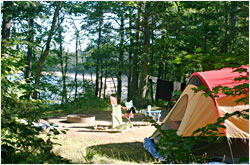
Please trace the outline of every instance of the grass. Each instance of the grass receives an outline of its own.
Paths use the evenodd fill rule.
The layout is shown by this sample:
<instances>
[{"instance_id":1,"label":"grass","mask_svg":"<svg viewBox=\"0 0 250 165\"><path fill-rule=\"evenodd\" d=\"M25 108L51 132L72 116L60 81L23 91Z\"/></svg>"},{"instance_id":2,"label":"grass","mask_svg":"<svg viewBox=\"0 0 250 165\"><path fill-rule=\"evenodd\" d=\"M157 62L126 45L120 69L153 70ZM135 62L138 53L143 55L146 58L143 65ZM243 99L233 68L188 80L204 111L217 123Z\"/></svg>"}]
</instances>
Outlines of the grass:
<instances>
[{"instance_id":1,"label":"grass","mask_svg":"<svg viewBox=\"0 0 250 165\"><path fill-rule=\"evenodd\" d=\"M73 163L84 163L83 152L84 154L86 145L83 140L79 139L76 140L76 138L71 138L63 135L59 135L57 140L55 140L53 141L62 145L55 145L53 149L53 152L57 155L59 155L65 158L72 160Z\"/></svg>"},{"instance_id":2,"label":"grass","mask_svg":"<svg viewBox=\"0 0 250 165\"><path fill-rule=\"evenodd\" d=\"M127 162L140 163L153 163L154 161L152 157L145 151L142 145L143 144L139 142L136 142L132 143L113 143L97 145L88 147L87 150L92 150L96 151L99 155L105 156L106 158L118 160Z\"/></svg>"},{"instance_id":3,"label":"grass","mask_svg":"<svg viewBox=\"0 0 250 165\"><path fill-rule=\"evenodd\" d=\"M62 144L60 145L55 145L53 149L54 153L68 159L72 160L72 163L76 163L81 164L85 163L90 164L136 164L140 163L147 164L151 164L155 162L153 158L144 150L142 144L138 142L134 143L125 143L101 144L100 142L93 139L93 141L84 141L82 137L74 136L59 135L57 140L53 141Z\"/></svg>"}]
</instances>

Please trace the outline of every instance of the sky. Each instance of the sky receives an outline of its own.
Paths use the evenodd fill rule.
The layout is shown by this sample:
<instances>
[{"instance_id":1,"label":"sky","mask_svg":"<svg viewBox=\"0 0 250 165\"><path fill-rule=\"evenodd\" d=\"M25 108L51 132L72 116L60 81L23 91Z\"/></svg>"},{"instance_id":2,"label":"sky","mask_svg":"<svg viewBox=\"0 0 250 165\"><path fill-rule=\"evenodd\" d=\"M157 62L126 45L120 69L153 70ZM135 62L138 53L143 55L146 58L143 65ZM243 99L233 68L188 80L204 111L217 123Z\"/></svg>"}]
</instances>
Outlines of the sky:
<instances>
[{"instance_id":1,"label":"sky","mask_svg":"<svg viewBox=\"0 0 250 165\"><path fill-rule=\"evenodd\" d=\"M65 50L71 52L75 52L75 37L74 39L75 30L72 25L68 22L67 23L65 20L63 24L67 26L68 28L69 26L69 28L65 34L64 35L65 38L64 39L66 43L64 45ZM87 46L90 41L87 37L84 37L83 42L82 41L81 46L82 50L86 49ZM75 24L78 28L80 31L81 21L82 20L76 19L78 20L74 20ZM85 32L80 33L82 34ZM82 35L81 37L83 37Z\"/></svg>"},{"instance_id":2,"label":"sky","mask_svg":"<svg viewBox=\"0 0 250 165\"><path fill-rule=\"evenodd\" d=\"M75 37L74 39L75 30L72 24L72 20L68 19L62 23L64 24L62 25L66 25L69 29L68 28L67 33L64 34L65 39L64 39L66 43L64 45L65 50L71 52L75 52ZM90 43L91 38L83 35L88 33L87 32L83 30L82 30L80 34L83 39L82 38L81 48L82 50L86 49L88 44ZM83 19L84 18L71 16L74 20L75 25L77 26L78 30L80 30L81 26L81 22ZM109 20L109 22L111 22L113 27L116 28L118 28L118 24L113 20ZM105 16L109 16L113 14L110 13L106 13ZM95 36L96 35L90 37L93 38L97 37L97 35ZM104 25L105 23L108 20L104 20ZM128 24L127 20L125 24Z\"/></svg>"}]
</instances>

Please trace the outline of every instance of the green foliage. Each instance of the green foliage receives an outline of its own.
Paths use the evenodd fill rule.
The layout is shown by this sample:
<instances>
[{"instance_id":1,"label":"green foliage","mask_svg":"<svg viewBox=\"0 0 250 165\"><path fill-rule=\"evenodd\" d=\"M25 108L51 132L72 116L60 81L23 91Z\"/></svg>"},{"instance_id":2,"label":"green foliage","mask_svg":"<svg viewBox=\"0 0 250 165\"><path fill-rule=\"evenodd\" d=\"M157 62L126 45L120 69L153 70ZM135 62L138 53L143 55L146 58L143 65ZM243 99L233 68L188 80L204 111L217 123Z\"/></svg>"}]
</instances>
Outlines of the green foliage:
<instances>
[{"instance_id":1,"label":"green foliage","mask_svg":"<svg viewBox=\"0 0 250 165\"><path fill-rule=\"evenodd\" d=\"M43 116L44 118L48 118L52 116L59 116L76 113L81 113L88 112L93 111L91 112L110 110L110 104L108 99L103 99L96 97L95 97L94 93L87 93L80 96L80 97L74 100L67 103L58 105L59 104L51 105L50 105L49 109Z\"/></svg>"},{"instance_id":2,"label":"green foliage","mask_svg":"<svg viewBox=\"0 0 250 165\"><path fill-rule=\"evenodd\" d=\"M1 65L2 69L1 76L1 141L1 163L10 163L14 164L21 163L69 163L69 161L62 158L62 157L54 155L52 152L52 148L53 144L50 139L61 132L55 129L51 129L46 132L40 127L34 127L34 123L38 122L41 116L44 113L42 101L38 100L33 100L25 95L28 93L34 92L34 88L28 88L29 85L25 82L22 77L18 76L18 71L22 71L24 65L20 62L22 57L19 52L10 48L10 46L13 42L2 44L1 49L2 47ZM42 133L47 134L48 139L41 139L38 135Z\"/></svg>"},{"instance_id":3,"label":"green foliage","mask_svg":"<svg viewBox=\"0 0 250 165\"><path fill-rule=\"evenodd\" d=\"M248 163L249 161L249 157L243 157L245 158L241 158L239 161L239 164Z\"/></svg>"},{"instance_id":4,"label":"green foliage","mask_svg":"<svg viewBox=\"0 0 250 165\"><path fill-rule=\"evenodd\" d=\"M249 5L244 2L171 2L166 2L166 4L162 3L157 8L156 20L162 20L158 26L160 30L156 29L157 32L155 42L153 46L153 51L155 55L155 60L166 64L167 69L165 70L167 78L173 80L182 78L185 79L187 75L197 71L218 69L235 65L246 65L249 61L249 40L248 36L249 30L249 25L247 13L249 9ZM164 8L167 3L170 5ZM238 46L241 42L242 46ZM153 3L157 4L157 2L151 2Z\"/></svg>"},{"instance_id":5,"label":"green foliage","mask_svg":"<svg viewBox=\"0 0 250 165\"><path fill-rule=\"evenodd\" d=\"M74 102L73 100L72 104L79 107L79 108L81 107L85 107L83 108L89 110L94 109L100 109L98 110L102 109L104 110L109 106L109 102L106 100L100 98L94 97L96 96L92 93L87 93L82 96L84 97L77 98Z\"/></svg>"},{"instance_id":6,"label":"green foliage","mask_svg":"<svg viewBox=\"0 0 250 165\"><path fill-rule=\"evenodd\" d=\"M156 148L161 154L159 155L167 157L166 158L165 161L167 163L185 163L192 162L192 157L193 157L191 153L192 146L192 142L188 140L187 140L180 136L176 136L176 130L164 130L160 133L162 133L162 138L161 138L159 143Z\"/></svg>"},{"instance_id":7,"label":"green foliage","mask_svg":"<svg viewBox=\"0 0 250 165\"><path fill-rule=\"evenodd\" d=\"M84 156L83 157L85 161L89 164L93 163L94 156L97 154L95 150L89 149L86 150L86 155Z\"/></svg>"},{"instance_id":8,"label":"green foliage","mask_svg":"<svg viewBox=\"0 0 250 165\"><path fill-rule=\"evenodd\" d=\"M236 111L232 113L226 113L224 117L222 117L218 118L216 122L214 123L209 124L202 128L200 128L193 132L192 136L198 136L196 135L203 136L210 136L208 142L214 141L213 140L213 138L216 138L216 140L220 140L220 137L216 137L219 135L223 135L225 133L218 133L218 129L223 128L227 129L226 128L225 125L223 125L227 119L233 116L242 117L245 119L249 119L249 110L244 110L242 111Z\"/></svg>"},{"instance_id":9,"label":"green foliage","mask_svg":"<svg viewBox=\"0 0 250 165\"><path fill-rule=\"evenodd\" d=\"M156 106L163 107L165 107L170 103L166 101L161 99L158 99L158 100L154 102Z\"/></svg>"},{"instance_id":10,"label":"green foliage","mask_svg":"<svg viewBox=\"0 0 250 165\"><path fill-rule=\"evenodd\" d=\"M157 130L160 134L155 138L159 138L159 142L156 147L157 152L160 152L160 156L166 157L162 162L163 163L200 163L205 163L213 160L213 157L194 155L192 153L193 149L198 146L205 143L221 143L225 138L224 133L218 133L219 129L226 128L223 124L229 118L233 116L242 117L245 119L249 119L249 110L242 111L238 111L231 113L226 113L224 117L218 118L216 122L207 125L194 131L191 137L183 137L176 134L176 130L174 129L162 130L160 125L155 122L150 116L146 119L153 125L154 125ZM241 160L242 162L247 160L246 158Z\"/></svg>"},{"instance_id":11,"label":"green foliage","mask_svg":"<svg viewBox=\"0 0 250 165\"><path fill-rule=\"evenodd\" d=\"M172 102L175 103L176 103L176 102L179 98L182 93L182 91L175 91L173 97L172 98Z\"/></svg>"},{"instance_id":12,"label":"green foliage","mask_svg":"<svg viewBox=\"0 0 250 165\"><path fill-rule=\"evenodd\" d=\"M160 134L155 138L159 139L159 143L157 144L156 145L156 152L160 152L160 156L163 156L165 159L160 163L176 163L180 164L193 163L205 163L212 159L210 158L212 157L192 155L192 149L196 146L205 141L204 139L198 139L194 137L183 137L176 134L176 129L162 130L160 125L154 120L153 121L152 117L147 117L146 119L154 126Z\"/></svg>"}]
</instances>

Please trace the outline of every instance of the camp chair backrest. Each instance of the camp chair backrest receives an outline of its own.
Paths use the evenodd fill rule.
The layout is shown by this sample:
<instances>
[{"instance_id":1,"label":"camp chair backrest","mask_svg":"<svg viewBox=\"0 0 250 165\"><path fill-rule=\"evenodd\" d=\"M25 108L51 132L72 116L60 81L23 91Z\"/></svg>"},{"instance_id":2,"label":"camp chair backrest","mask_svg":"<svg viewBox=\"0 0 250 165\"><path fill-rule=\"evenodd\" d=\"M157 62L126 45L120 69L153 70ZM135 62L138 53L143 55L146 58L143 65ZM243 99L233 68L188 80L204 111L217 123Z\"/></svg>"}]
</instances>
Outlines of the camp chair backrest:
<instances>
[{"instance_id":1,"label":"camp chair backrest","mask_svg":"<svg viewBox=\"0 0 250 165\"><path fill-rule=\"evenodd\" d=\"M122 124L122 117L121 106L119 105L117 106L112 106L112 128L114 128Z\"/></svg>"},{"instance_id":2,"label":"camp chair backrest","mask_svg":"<svg viewBox=\"0 0 250 165\"><path fill-rule=\"evenodd\" d=\"M149 105L147 106L147 110L149 114L150 116L151 114L151 105Z\"/></svg>"},{"instance_id":3,"label":"camp chair backrest","mask_svg":"<svg viewBox=\"0 0 250 165\"><path fill-rule=\"evenodd\" d=\"M110 96L110 102L112 106L117 106L118 105L118 101L116 97L114 97Z\"/></svg>"},{"instance_id":4,"label":"camp chair backrest","mask_svg":"<svg viewBox=\"0 0 250 165\"><path fill-rule=\"evenodd\" d=\"M129 109L130 111L131 107L133 107L133 101L131 99L129 102L125 102L125 104L128 111Z\"/></svg>"}]
</instances>

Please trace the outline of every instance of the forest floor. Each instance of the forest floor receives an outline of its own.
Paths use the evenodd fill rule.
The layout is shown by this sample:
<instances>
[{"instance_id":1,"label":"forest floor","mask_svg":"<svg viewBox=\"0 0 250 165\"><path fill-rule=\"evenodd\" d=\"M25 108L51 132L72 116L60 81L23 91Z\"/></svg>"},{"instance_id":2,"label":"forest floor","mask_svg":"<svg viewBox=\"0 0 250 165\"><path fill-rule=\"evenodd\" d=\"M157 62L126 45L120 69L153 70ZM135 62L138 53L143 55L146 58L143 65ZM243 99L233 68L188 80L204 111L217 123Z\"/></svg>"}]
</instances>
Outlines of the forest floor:
<instances>
[{"instance_id":1,"label":"forest floor","mask_svg":"<svg viewBox=\"0 0 250 165\"><path fill-rule=\"evenodd\" d=\"M71 123L67 122L67 116L53 117L46 121L51 122L61 127L58 129L69 129L65 135L59 135L57 140L54 140L62 145L55 145L54 150L55 153L64 157L68 159L72 160L72 163L83 163L106 164L114 164L149 163L151 164L155 162L155 159L148 153L144 150L143 145L144 138L151 136L156 130L154 126L152 126L145 122L143 122L141 118L144 117L140 114L136 114L132 121L135 129L128 129L124 133L118 132L111 132L110 125L111 127L111 116L110 111L99 111L95 112L84 112L85 115L95 115L95 124L100 128L106 128L104 129L97 129L92 126L80 123ZM162 121L166 115L164 111L160 119Z\"/></svg>"}]
</instances>

